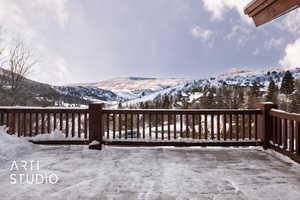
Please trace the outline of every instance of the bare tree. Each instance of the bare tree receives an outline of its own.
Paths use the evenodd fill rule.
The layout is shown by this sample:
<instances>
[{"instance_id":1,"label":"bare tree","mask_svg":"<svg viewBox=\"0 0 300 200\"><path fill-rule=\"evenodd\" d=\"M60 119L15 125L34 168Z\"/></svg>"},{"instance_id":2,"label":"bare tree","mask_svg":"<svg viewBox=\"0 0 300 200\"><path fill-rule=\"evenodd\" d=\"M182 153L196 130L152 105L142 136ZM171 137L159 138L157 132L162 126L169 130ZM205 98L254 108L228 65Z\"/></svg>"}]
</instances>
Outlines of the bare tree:
<instances>
[{"instance_id":1,"label":"bare tree","mask_svg":"<svg viewBox=\"0 0 300 200\"><path fill-rule=\"evenodd\" d=\"M37 60L34 55L32 50L30 49L25 46L23 41L16 41L12 48L11 47L8 53L8 57L5 63L6 69L8 70L6 74L7 84L9 92L10 101L9 104L14 105L16 105L20 99L21 98L20 93L21 90L24 85L24 81L25 81L33 66L37 64Z\"/></svg>"}]
</instances>

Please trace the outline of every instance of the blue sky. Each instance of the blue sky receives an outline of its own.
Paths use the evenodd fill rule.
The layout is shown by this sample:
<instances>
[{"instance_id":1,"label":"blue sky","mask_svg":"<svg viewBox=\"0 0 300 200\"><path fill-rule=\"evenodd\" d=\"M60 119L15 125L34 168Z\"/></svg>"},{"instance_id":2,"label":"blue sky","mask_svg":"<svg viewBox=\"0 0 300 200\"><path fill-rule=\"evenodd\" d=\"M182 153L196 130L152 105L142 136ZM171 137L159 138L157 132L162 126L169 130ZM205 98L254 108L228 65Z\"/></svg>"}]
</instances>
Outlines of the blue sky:
<instances>
[{"instance_id":1,"label":"blue sky","mask_svg":"<svg viewBox=\"0 0 300 200\"><path fill-rule=\"evenodd\" d=\"M79 0L0 0L0 20L2 31L1 37L7 41L12 38L22 38L36 53L41 58L39 64L30 75L34 80L55 84L61 84L75 82L92 82L117 77L135 76L158 77L179 77L202 78L233 70L246 69L263 69L275 67L300 67L300 9L257 29L251 20L243 14L243 9L250 0L155 0L151 1L131 0L91 0L87 1Z\"/></svg>"}]
</instances>

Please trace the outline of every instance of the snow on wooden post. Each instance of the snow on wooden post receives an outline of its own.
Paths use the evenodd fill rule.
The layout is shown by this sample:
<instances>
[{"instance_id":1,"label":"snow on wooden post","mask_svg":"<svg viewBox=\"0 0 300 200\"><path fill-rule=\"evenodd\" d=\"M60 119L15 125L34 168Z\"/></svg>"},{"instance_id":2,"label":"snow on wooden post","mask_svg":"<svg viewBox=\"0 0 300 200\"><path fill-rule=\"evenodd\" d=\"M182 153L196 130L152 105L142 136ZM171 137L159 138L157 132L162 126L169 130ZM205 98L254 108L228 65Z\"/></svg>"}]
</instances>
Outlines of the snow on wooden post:
<instances>
[{"instance_id":1,"label":"snow on wooden post","mask_svg":"<svg viewBox=\"0 0 300 200\"><path fill-rule=\"evenodd\" d=\"M263 114L263 119L261 137L262 144L264 149L266 149L270 147L270 141L271 137L270 137L272 133L272 127L271 118L269 113L271 109L275 109L278 107L277 105L270 102L262 102L264 103L260 103L260 105L259 105L262 110Z\"/></svg>"},{"instance_id":2,"label":"snow on wooden post","mask_svg":"<svg viewBox=\"0 0 300 200\"><path fill-rule=\"evenodd\" d=\"M89 107L89 139L91 143L90 144L89 148L92 149L97 149L101 150L102 144L103 129L102 114L103 104L90 104Z\"/></svg>"}]
</instances>

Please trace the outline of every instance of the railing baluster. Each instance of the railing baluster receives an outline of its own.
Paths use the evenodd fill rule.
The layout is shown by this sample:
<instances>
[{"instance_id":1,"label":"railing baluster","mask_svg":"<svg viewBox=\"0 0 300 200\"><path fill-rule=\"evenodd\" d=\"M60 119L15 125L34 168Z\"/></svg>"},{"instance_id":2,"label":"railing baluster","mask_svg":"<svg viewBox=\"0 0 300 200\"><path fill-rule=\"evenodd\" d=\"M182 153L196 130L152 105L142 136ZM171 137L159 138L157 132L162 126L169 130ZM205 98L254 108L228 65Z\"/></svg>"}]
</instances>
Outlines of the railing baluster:
<instances>
[{"instance_id":1,"label":"railing baluster","mask_svg":"<svg viewBox=\"0 0 300 200\"><path fill-rule=\"evenodd\" d=\"M142 117L143 123L142 121L143 125L143 138L145 139L146 136L145 131L145 116L147 115L143 114L142 113Z\"/></svg>"},{"instance_id":2,"label":"railing baluster","mask_svg":"<svg viewBox=\"0 0 300 200\"><path fill-rule=\"evenodd\" d=\"M110 126L109 128L110 122L110 116L108 113L106 116L106 125L107 139L110 139Z\"/></svg>"},{"instance_id":3,"label":"railing baluster","mask_svg":"<svg viewBox=\"0 0 300 200\"><path fill-rule=\"evenodd\" d=\"M137 116L137 138L140 138L140 115L139 114L135 115Z\"/></svg>"},{"instance_id":4,"label":"railing baluster","mask_svg":"<svg viewBox=\"0 0 300 200\"><path fill-rule=\"evenodd\" d=\"M50 133L51 133L51 121L50 123L51 117L51 113L48 113L47 116L47 126L48 124L47 128L47 132Z\"/></svg>"},{"instance_id":5,"label":"railing baluster","mask_svg":"<svg viewBox=\"0 0 300 200\"><path fill-rule=\"evenodd\" d=\"M186 138L189 138L189 116L190 115L186 114Z\"/></svg>"},{"instance_id":6,"label":"railing baluster","mask_svg":"<svg viewBox=\"0 0 300 200\"><path fill-rule=\"evenodd\" d=\"M223 131L224 137L223 135L225 142L227 139L227 133L226 135L227 130L225 129L227 129L226 122L227 124L226 114L224 114L223 117Z\"/></svg>"},{"instance_id":7,"label":"railing baluster","mask_svg":"<svg viewBox=\"0 0 300 200\"><path fill-rule=\"evenodd\" d=\"M35 134L38 135L39 133L39 115L36 111L35 116Z\"/></svg>"},{"instance_id":8,"label":"railing baluster","mask_svg":"<svg viewBox=\"0 0 300 200\"><path fill-rule=\"evenodd\" d=\"M66 137L69 137L69 113L64 114L66 115Z\"/></svg>"},{"instance_id":9,"label":"railing baluster","mask_svg":"<svg viewBox=\"0 0 300 200\"><path fill-rule=\"evenodd\" d=\"M282 141L282 119L280 118L278 118L279 121L278 122L279 128L278 126L279 131L278 129L279 133L279 146L282 146L283 142Z\"/></svg>"},{"instance_id":10,"label":"railing baluster","mask_svg":"<svg viewBox=\"0 0 300 200\"><path fill-rule=\"evenodd\" d=\"M252 140L252 125L251 118L251 114L249 114L248 122L249 132L249 139Z\"/></svg>"},{"instance_id":11,"label":"railing baluster","mask_svg":"<svg viewBox=\"0 0 300 200\"><path fill-rule=\"evenodd\" d=\"M218 113L217 118L217 139L219 142L220 138L220 116Z\"/></svg>"},{"instance_id":12,"label":"railing baluster","mask_svg":"<svg viewBox=\"0 0 300 200\"><path fill-rule=\"evenodd\" d=\"M207 119L207 115L206 114L204 115L205 119L205 126L204 131L206 141L208 138L208 126Z\"/></svg>"},{"instance_id":13,"label":"railing baluster","mask_svg":"<svg viewBox=\"0 0 300 200\"><path fill-rule=\"evenodd\" d=\"M4 124L4 114L5 113L1 112L1 118L0 125L3 126Z\"/></svg>"},{"instance_id":14,"label":"railing baluster","mask_svg":"<svg viewBox=\"0 0 300 200\"><path fill-rule=\"evenodd\" d=\"M118 115L119 121L119 139L121 139L122 135L122 114L120 114Z\"/></svg>"},{"instance_id":15,"label":"railing baluster","mask_svg":"<svg viewBox=\"0 0 300 200\"><path fill-rule=\"evenodd\" d=\"M6 115L6 126L9 127L10 125L10 120L9 115L10 117L9 112L7 112Z\"/></svg>"},{"instance_id":16,"label":"railing baluster","mask_svg":"<svg viewBox=\"0 0 300 200\"><path fill-rule=\"evenodd\" d=\"M245 135L246 132L245 121L245 113L243 113L242 116L242 127L243 125L242 130L242 137L244 141L245 139L246 135L245 137L246 133Z\"/></svg>"},{"instance_id":17,"label":"railing baluster","mask_svg":"<svg viewBox=\"0 0 300 200\"><path fill-rule=\"evenodd\" d=\"M192 114L192 130L193 134L192 132L192 138L195 139L195 132L196 134L195 127L195 116L196 115Z\"/></svg>"},{"instance_id":18,"label":"railing baluster","mask_svg":"<svg viewBox=\"0 0 300 200\"><path fill-rule=\"evenodd\" d=\"M182 139L183 135L183 117L181 113L180 115L180 136Z\"/></svg>"},{"instance_id":19,"label":"railing baluster","mask_svg":"<svg viewBox=\"0 0 300 200\"><path fill-rule=\"evenodd\" d=\"M33 134L32 127L33 123L32 118L32 114L30 111L29 116L29 136L31 137Z\"/></svg>"},{"instance_id":20,"label":"railing baluster","mask_svg":"<svg viewBox=\"0 0 300 200\"><path fill-rule=\"evenodd\" d=\"M128 115L126 112L125 117L125 139L127 139L128 134L128 130L126 129L128 129L127 125L128 121Z\"/></svg>"},{"instance_id":21,"label":"railing baluster","mask_svg":"<svg viewBox=\"0 0 300 200\"><path fill-rule=\"evenodd\" d=\"M21 113L18 113L17 118L18 122L17 123L17 127L18 125L17 130L18 130L17 135L19 138L21 135Z\"/></svg>"},{"instance_id":22,"label":"railing baluster","mask_svg":"<svg viewBox=\"0 0 300 200\"><path fill-rule=\"evenodd\" d=\"M229 117L229 137L231 141L232 139L232 130L233 132L232 125L233 121L232 120L232 114L230 114Z\"/></svg>"},{"instance_id":23,"label":"railing baluster","mask_svg":"<svg viewBox=\"0 0 300 200\"><path fill-rule=\"evenodd\" d=\"M27 118L27 114L25 111L23 114L23 126L24 124L23 128L24 126L23 136L26 137L27 135L27 121L26 116Z\"/></svg>"},{"instance_id":24,"label":"railing baluster","mask_svg":"<svg viewBox=\"0 0 300 200\"><path fill-rule=\"evenodd\" d=\"M168 113L167 117L168 129L168 140L172 139L171 138L170 131L170 116Z\"/></svg>"},{"instance_id":25,"label":"railing baluster","mask_svg":"<svg viewBox=\"0 0 300 200\"><path fill-rule=\"evenodd\" d=\"M54 130L57 129L57 113L54 112L53 114L54 120L53 118L54 122L53 121L54 124Z\"/></svg>"},{"instance_id":26,"label":"railing baluster","mask_svg":"<svg viewBox=\"0 0 300 200\"><path fill-rule=\"evenodd\" d=\"M81 113L78 113L78 137L81 138ZM54 115L55 116L55 112ZM53 118L55 119L55 117ZM55 120L55 121L56 121L57 120ZM54 124L55 124L55 123L54 122Z\"/></svg>"},{"instance_id":27,"label":"railing baluster","mask_svg":"<svg viewBox=\"0 0 300 200\"><path fill-rule=\"evenodd\" d=\"M174 117L174 128L173 126L174 130L174 138L176 141L177 137L176 128L177 123L176 125L177 122L176 117L177 117L175 113L173 117Z\"/></svg>"},{"instance_id":28,"label":"railing baluster","mask_svg":"<svg viewBox=\"0 0 300 200\"><path fill-rule=\"evenodd\" d=\"M134 129L133 124L133 119L134 121L133 116L133 114L131 114L131 138L133 138L134 137L133 130Z\"/></svg>"},{"instance_id":29,"label":"railing baluster","mask_svg":"<svg viewBox=\"0 0 300 200\"><path fill-rule=\"evenodd\" d=\"M73 113L71 114L72 120L72 122L71 127L72 125L71 129L72 133L72 137L76 136L75 135L75 114Z\"/></svg>"},{"instance_id":30,"label":"railing baluster","mask_svg":"<svg viewBox=\"0 0 300 200\"><path fill-rule=\"evenodd\" d=\"M276 118L276 130L277 144L278 146L282 146L280 144L280 118Z\"/></svg>"},{"instance_id":31,"label":"railing baluster","mask_svg":"<svg viewBox=\"0 0 300 200\"><path fill-rule=\"evenodd\" d=\"M211 114L211 140L214 140L214 116L215 115Z\"/></svg>"},{"instance_id":32,"label":"railing baluster","mask_svg":"<svg viewBox=\"0 0 300 200\"><path fill-rule=\"evenodd\" d=\"M278 131L279 133L278 126L278 118L276 118L278 117L274 118L274 134L275 138L274 141L275 139L275 144L278 145Z\"/></svg>"},{"instance_id":33,"label":"railing baluster","mask_svg":"<svg viewBox=\"0 0 300 200\"><path fill-rule=\"evenodd\" d=\"M258 117L256 113L255 115L255 123L254 121L255 125L255 140L258 140Z\"/></svg>"},{"instance_id":34,"label":"railing baluster","mask_svg":"<svg viewBox=\"0 0 300 200\"><path fill-rule=\"evenodd\" d=\"M41 118L42 122L41 120L42 125L41 123L42 127L42 134L46 133L45 132L45 114L44 113L40 114L42 115L42 120Z\"/></svg>"},{"instance_id":35,"label":"railing baluster","mask_svg":"<svg viewBox=\"0 0 300 200\"><path fill-rule=\"evenodd\" d=\"M151 140L152 138L152 129L151 131L152 127L152 125L151 121L152 123L151 115L149 112L149 136Z\"/></svg>"},{"instance_id":36,"label":"railing baluster","mask_svg":"<svg viewBox=\"0 0 300 200\"><path fill-rule=\"evenodd\" d=\"M116 129L115 124L115 114L114 112L112 116L113 130L113 138L114 140L116 136L116 132L115 127Z\"/></svg>"},{"instance_id":37,"label":"railing baluster","mask_svg":"<svg viewBox=\"0 0 300 200\"><path fill-rule=\"evenodd\" d=\"M199 138L201 141L202 137L202 116L200 113L199 118Z\"/></svg>"},{"instance_id":38,"label":"railing baluster","mask_svg":"<svg viewBox=\"0 0 300 200\"><path fill-rule=\"evenodd\" d=\"M236 135L236 139L238 142L239 138L239 116L240 115L236 114L236 131L235 129Z\"/></svg>"},{"instance_id":39,"label":"railing baluster","mask_svg":"<svg viewBox=\"0 0 300 200\"><path fill-rule=\"evenodd\" d=\"M162 114L162 120L161 125L162 123L161 128L161 130L162 134L161 132L162 138L163 141L164 139L164 114Z\"/></svg>"},{"instance_id":40,"label":"railing baluster","mask_svg":"<svg viewBox=\"0 0 300 200\"><path fill-rule=\"evenodd\" d=\"M290 148L289 149L291 153L294 153L294 122L293 120L289 120L289 126L290 130L289 133L290 131L289 136L289 141L290 145L289 143Z\"/></svg>"},{"instance_id":41,"label":"railing baluster","mask_svg":"<svg viewBox=\"0 0 300 200\"><path fill-rule=\"evenodd\" d=\"M84 138L87 139L88 135L88 115L86 112L84 115Z\"/></svg>"},{"instance_id":42,"label":"railing baluster","mask_svg":"<svg viewBox=\"0 0 300 200\"><path fill-rule=\"evenodd\" d=\"M283 139L284 142L283 147L286 151L287 150L287 146L288 138L287 140L288 136L288 124L287 119L284 119L284 121L283 128L284 126L283 131L284 129L283 134L284 138Z\"/></svg>"},{"instance_id":43,"label":"railing baluster","mask_svg":"<svg viewBox=\"0 0 300 200\"><path fill-rule=\"evenodd\" d=\"M155 139L158 139L158 115L156 112L155 117Z\"/></svg>"},{"instance_id":44,"label":"railing baluster","mask_svg":"<svg viewBox=\"0 0 300 200\"><path fill-rule=\"evenodd\" d=\"M63 131L63 114L61 111L59 118L59 120L60 130Z\"/></svg>"}]
</instances>

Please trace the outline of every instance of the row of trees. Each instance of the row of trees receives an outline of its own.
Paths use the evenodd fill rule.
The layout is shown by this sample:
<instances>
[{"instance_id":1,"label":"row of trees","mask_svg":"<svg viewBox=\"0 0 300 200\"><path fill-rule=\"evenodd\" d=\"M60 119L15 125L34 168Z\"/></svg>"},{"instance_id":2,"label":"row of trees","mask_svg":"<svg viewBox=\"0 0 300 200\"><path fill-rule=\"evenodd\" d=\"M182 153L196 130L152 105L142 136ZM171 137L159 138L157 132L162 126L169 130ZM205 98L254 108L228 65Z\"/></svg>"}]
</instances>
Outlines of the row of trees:
<instances>
[{"instance_id":1,"label":"row of trees","mask_svg":"<svg viewBox=\"0 0 300 200\"><path fill-rule=\"evenodd\" d=\"M295 112L300 113L300 81L295 79L290 71L287 71L284 76L280 87L279 86L275 81L271 79L269 84L267 93L266 97L266 101L272 102L279 105L281 109L291 112Z\"/></svg>"},{"instance_id":2,"label":"row of trees","mask_svg":"<svg viewBox=\"0 0 300 200\"><path fill-rule=\"evenodd\" d=\"M229 85L224 82L221 87L211 87L205 86L204 88L200 87L194 88L190 91L193 93L200 93L203 95L198 99L191 102L189 95L181 92L173 96L164 95L159 97L154 100L140 103L136 106L131 106L131 108L154 109L172 109L170 108L195 109L250 109L257 108L257 103L264 101L272 102L278 104L280 108L287 111L298 112L300 113L300 81L296 81L291 72L287 71L283 76L282 81L280 77L270 78L267 91L264 90L265 85L259 80L252 81L249 85L245 86L235 85ZM279 84L280 80L281 80L281 84Z\"/></svg>"}]
</instances>

